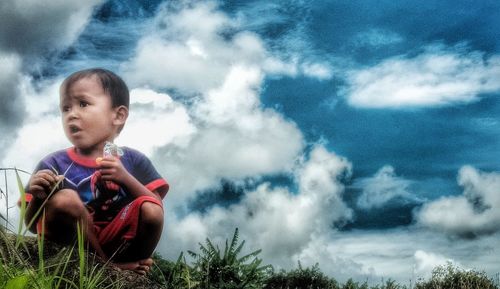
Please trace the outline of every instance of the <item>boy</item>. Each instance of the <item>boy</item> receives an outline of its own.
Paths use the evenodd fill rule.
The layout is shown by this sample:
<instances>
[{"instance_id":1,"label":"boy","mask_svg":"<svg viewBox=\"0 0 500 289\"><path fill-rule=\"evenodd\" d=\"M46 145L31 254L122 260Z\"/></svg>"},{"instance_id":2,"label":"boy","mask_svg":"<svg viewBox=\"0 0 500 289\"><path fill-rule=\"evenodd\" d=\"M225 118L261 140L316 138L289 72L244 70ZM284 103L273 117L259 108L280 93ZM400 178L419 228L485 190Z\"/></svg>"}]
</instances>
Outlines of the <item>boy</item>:
<instances>
[{"instance_id":1,"label":"boy","mask_svg":"<svg viewBox=\"0 0 500 289\"><path fill-rule=\"evenodd\" d=\"M73 147L53 153L43 159L38 165L28 184L27 190L30 201L26 213L26 221L30 222L34 216L38 218L29 229L40 234L43 226L45 237L56 242L68 244L72 243L77 233L77 222L83 225L86 238L96 253L106 260L111 259L117 267L144 275L153 263L151 256L160 238L163 226L163 214L162 199L168 191L168 184L158 173L149 160L141 152L125 147L121 149L113 146L112 142L118 136L128 117L129 97L128 88L121 78L112 72L104 69L94 68L73 73L60 86L60 106L64 131ZM37 211L46 199L44 225L41 215L35 216ZM114 153L103 156L103 151L112 149ZM58 182L60 184L52 195L46 200Z\"/></svg>"}]
</instances>

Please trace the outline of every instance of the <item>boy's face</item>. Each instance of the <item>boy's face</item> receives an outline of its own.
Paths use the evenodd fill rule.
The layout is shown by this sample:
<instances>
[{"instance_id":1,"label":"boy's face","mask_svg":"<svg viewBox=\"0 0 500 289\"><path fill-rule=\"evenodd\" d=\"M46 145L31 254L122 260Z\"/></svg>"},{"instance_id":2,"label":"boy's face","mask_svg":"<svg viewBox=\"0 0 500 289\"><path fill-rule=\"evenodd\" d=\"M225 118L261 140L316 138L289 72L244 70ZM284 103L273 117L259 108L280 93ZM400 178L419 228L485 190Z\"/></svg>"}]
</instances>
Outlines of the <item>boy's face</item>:
<instances>
[{"instance_id":1,"label":"boy's face","mask_svg":"<svg viewBox=\"0 0 500 289\"><path fill-rule=\"evenodd\" d=\"M65 90L61 90L60 102L60 106L64 131L71 143L84 154L101 153L105 142L113 140L117 133L118 126L116 123L116 109L113 109L110 95L104 91L100 82L95 76L89 76L76 81Z\"/></svg>"}]
</instances>

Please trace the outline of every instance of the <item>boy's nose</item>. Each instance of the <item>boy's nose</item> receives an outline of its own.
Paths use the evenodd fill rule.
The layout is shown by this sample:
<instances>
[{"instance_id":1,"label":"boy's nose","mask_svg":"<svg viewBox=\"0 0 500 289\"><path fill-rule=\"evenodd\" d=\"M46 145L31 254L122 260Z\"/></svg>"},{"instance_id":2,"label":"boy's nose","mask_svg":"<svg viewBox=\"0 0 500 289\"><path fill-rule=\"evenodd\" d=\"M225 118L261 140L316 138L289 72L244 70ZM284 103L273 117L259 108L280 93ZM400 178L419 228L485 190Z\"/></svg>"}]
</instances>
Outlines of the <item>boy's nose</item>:
<instances>
[{"instance_id":1,"label":"boy's nose","mask_svg":"<svg viewBox=\"0 0 500 289\"><path fill-rule=\"evenodd\" d=\"M70 109L72 110L68 111L67 118L71 120L72 119L77 119L79 116L78 110L76 109Z\"/></svg>"}]
</instances>

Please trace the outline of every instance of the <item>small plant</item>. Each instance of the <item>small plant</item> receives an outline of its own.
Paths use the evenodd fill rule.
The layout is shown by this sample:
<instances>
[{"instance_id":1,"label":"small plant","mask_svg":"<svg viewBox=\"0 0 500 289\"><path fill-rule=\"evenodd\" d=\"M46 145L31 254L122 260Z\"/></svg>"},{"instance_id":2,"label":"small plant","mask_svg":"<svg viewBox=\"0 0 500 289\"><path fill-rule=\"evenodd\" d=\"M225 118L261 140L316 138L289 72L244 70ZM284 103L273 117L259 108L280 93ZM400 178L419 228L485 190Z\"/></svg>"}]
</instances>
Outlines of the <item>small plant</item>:
<instances>
[{"instance_id":1,"label":"small plant","mask_svg":"<svg viewBox=\"0 0 500 289\"><path fill-rule=\"evenodd\" d=\"M431 280L416 283L415 289L499 289L492 279L488 278L484 272L479 272L472 270L463 270L458 268L449 263L445 266L439 266L433 270Z\"/></svg>"},{"instance_id":2,"label":"small plant","mask_svg":"<svg viewBox=\"0 0 500 289\"><path fill-rule=\"evenodd\" d=\"M187 263L183 253L180 254L176 262L174 262L163 259L159 253L156 253L152 256L155 262L155 266L151 269L150 278L160 284L168 288L182 289L186 288L188 289L192 288L196 288L199 282L193 280L192 271L193 270Z\"/></svg>"},{"instance_id":3,"label":"small plant","mask_svg":"<svg viewBox=\"0 0 500 289\"><path fill-rule=\"evenodd\" d=\"M268 278L264 287L264 289L407 289L407 287L402 285L397 284L394 280L390 279L381 285L375 285L370 287L367 282L360 283L353 280L352 278L347 280L344 284L340 284L333 278L331 278L322 273L317 262L313 267L303 268L300 262L298 264L298 268L287 272L284 269L277 273L272 272Z\"/></svg>"},{"instance_id":4,"label":"small plant","mask_svg":"<svg viewBox=\"0 0 500 289\"><path fill-rule=\"evenodd\" d=\"M262 251L258 250L244 256L238 257L244 245L245 241L238 244L238 229L236 228L230 244L226 238L225 248L223 252L207 238L206 245L200 244L201 253L197 253L190 251L187 252L196 260L193 267L194 275L194 279L198 281L201 288L262 288L266 278L268 269L270 269L269 265L265 266L261 266L262 260L256 256Z\"/></svg>"},{"instance_id":5,"label":"small plant","mask_svg":"<svg viewBox=\"0 0 500 289\"><path fill-rule=\"evenodd\" d=\"M376 287L371 287L371 289L406 289L408 288L404 285L397 284L395 280L389 279L384 284L375 286ZM368 289L367 285L366 288L367 289Z\"/></svg>"},{"instance_id":6,"label":"small plant","mask_svg":"<svg viewBox=\"0 0 500 289\"><path fill-rule=\"evenodd\" d=\"M321 272L318 263L309 268L303 268L300 262L298 264L298 268L289 272L282 270L277 273L272 272L266 282L265 289L334 289L338 289L340 288L336 280L328 277Z\"/></svg>"}]
</instances>

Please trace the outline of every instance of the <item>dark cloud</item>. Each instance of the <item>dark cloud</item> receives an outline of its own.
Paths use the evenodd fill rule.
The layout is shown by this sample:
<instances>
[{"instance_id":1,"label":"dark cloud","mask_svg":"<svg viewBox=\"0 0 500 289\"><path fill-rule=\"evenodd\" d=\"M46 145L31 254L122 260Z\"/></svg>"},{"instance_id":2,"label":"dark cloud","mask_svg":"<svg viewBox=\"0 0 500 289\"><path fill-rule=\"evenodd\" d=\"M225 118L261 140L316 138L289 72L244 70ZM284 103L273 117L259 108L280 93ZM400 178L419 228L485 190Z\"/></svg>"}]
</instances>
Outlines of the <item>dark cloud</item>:
<instances>
[{"instance_id":1,"label":"dark cloud","mask_svg":"<svg viewBox=\"0 0 500 289\"><path fill-rule=\"evenodd\" d=\"M0 160L2 159L6 148L12 143L18 129L22 123L23 117L25 113L25 109L23 105L23 101L19 94L20 94L18 87L21 79L21 74L19 73L20 61L16 55L5 55L0 52L0 67L2 67L2 72L0 75Z\"/></svg>"},{"instance_id":2,"label":"dark cloud","mask_svg":"<svg viewBox=\"0 0 500 289\"><path fill-rule=\"evenodd\" d=\"M36 55L40 56L49 51L66 46L73 42L86 23L93 10L94 6L100 2L100 0L86 1L21 1L7 0L0 2L0 49L7 51L16 52L22 55Z\"/></svg>"},{"instance_id":3,"label":"dark cloud","mask_svg":"<svg viewBox=\"0 0 500 289\"><path fill-rule=\"evenodd\" d=\"M0 66L2 70L0 77L0 145L3 149L0 153L0 159L4 158L3 153L9 145L13 142L19 128L22 124L25 113L24 101L19 88L23 77L28 73L37 71L40 67L41 59L56 51L69 45L76 39L91 15L95 6L101 2L100 0L84 1L24 1L6 0L0 2Z\"/></svg>"},{"instance_id":4,"label":"dark cloud","mask_svg":"<svg viewBox=\"0 0 500 289\"><path fill-rule=\"evenodd\" d=\"M138 17L140 18L153 16L156 11L158 7L164 0L151 0L147 1L133 0L126 1L118 0L112 0L105 3L97 10L95 14L95 18L107 22L114 19L119 18L129 18Z\"/></svg>"},{"instance_id":5,"label":"dark cloud","mask_svg":"<svg viewBox=\"0 0 500 289\"><path fill-rule=\"evenodd\" d=\"M248 186L243 184L238 184L229 180L221 179L219 187L206 190L198 193L196 198L189 203L188 207L189 211L205 213L215 206L226 208L231 205L240 202L244 196Z\"/></svg>"}]
</instances>

